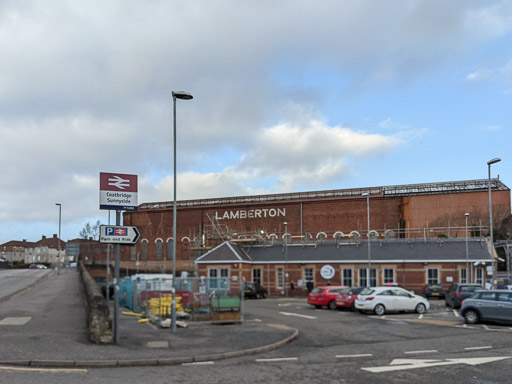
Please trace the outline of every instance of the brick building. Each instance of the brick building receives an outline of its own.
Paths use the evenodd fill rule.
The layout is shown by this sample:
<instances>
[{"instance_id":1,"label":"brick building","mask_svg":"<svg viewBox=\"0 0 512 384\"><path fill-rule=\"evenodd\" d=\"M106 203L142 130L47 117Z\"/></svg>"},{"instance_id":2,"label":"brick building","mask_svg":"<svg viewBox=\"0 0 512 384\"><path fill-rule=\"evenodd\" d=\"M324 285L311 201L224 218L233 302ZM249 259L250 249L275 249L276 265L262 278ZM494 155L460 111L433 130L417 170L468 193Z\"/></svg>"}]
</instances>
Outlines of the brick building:
<instances>
[{"instance_id":1,"label":"brick building","mask_svg":"<svg viewBox=\"0 0 512 384\"><path fill-rule=\"evenodd\" d=\"M368 239L368 211L370 219L370 239L413 239L464 238L466 233L465 220L468 212L469 236L488 235L489 229L488 179L450 182L349 189L295 193L177 201L177 239L176 270L195 274L197 258L225 241L246 245L270 245L282 241L285 236L289 236L290 242L311 243L348 239ZM172 202L142 203L137 211L123 212L124 225L135 225L141 234L139 242L123 257L122 268L159 272L172 270ZM494 226L496 230L504 219L511 215L510 189L498 179L491 179Z\"/></svg>"}]
</instances>

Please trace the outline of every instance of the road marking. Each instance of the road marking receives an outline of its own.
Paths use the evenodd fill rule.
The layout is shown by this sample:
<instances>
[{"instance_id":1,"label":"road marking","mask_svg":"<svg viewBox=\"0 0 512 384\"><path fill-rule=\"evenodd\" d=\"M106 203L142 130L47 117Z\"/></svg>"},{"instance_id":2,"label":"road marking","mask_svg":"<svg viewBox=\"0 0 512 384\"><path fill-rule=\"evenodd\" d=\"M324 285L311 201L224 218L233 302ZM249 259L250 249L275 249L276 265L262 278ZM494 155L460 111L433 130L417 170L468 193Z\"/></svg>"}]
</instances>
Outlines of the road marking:
<instances>
[{"instance_id":1,"label":"road marking","mask_svg":"<svg viewBox=\"0 0 512 384\"><path fill-rule=\"evenodd\" d=\"M317 317L293 313L284 312L280 312L278 313L287 316L294 316L303 318L312 319L316 319Z\"/></svg>"},{"instance_id":2,"label":"road marking","mask_svg":"<svg viewBox=\"0 0 512 384\"><path fill-rule=\"evenodd\" d=\"M460 364L476 365L494 362L511 358L512 356L507 356L503 357L475 358L453 359L448 359L444 361L440 360L429 360L407 359L395 359L388 366L372 367L364 367L360 369L373 373L378 373L423 368L428 368L436 366L440 366Z\"/></svg>"},{"instance_id":3,"label":"road marking","mask_svg":"<svg viewBox=\"0 0 512 384\"><path fill-rule=\"evenodd\" d=\"M371 357L374 355L370 354L356 354L352 355L336 355L336 358L350 358L367 357Z\"/></svg>"},{"instance_id":4,"label":"road marking","mask_svg":"<svg viewBox=\"0 0 512 384\"><path fill-rule=\"evenodd\" d=\"M278 303L278 307L286 306L290 306L292 304L290 303Z\"/></svg>"},{"instance_id":5,"label":"road marking","mask_svg":"<svg viewBox=\"0 0 512 384\"><path fill-rule=\"evenodd\" d=\"M487 325L483 325L483 328L487 330L490 330L488 326Z\"/></svg>"},{"instance_id":6,"label":"road marking","mask_svg":"<svg viewBox=\"0 0 512 384\"><path fill-rule=\"evenodd\" d=\"M419 320L423 319L423 314L420 314L418 317Z\"/></svg>"},{"instance_id":7,"label":"road marking","mask_svg":"<svg viewBox=\"0 0 512 384\"><path fill-rule=\"evenodd\" d=\"M453 308L453 312L456 317L460 317L458 312L454 309Z\"/></svg>"},{"instance_id":8,"label":"road marking","mask_svg":"<svg viewBox=\"0 0 512 384\"><path fill-rule=\"evenodd\" d=\"M0 370L11 371L15 371L38 372L61 373L87 373L88 371L87 369L73 368L46 368L18 367L4 366L0 366Z\"/></svg>"},{"instance_id":9,"label":"road marking","mask_svg":"<svg viewBox=\"0 0 512 384\"><path fill-rule=\"evenodd\" d=\"M289 361L297 361L298 359L298 357L292 357L290 358L281 358L263 359L258 359L254 360L257 362L272 362Z\"/></svg>"},{"instance_id":10,"label":"road marking","mask_svg":"<svg viewBox=\"0 0 512 384\"><path fill-rule=\"evenodd\" d=\"M215 363L212 361L207 361L203 362L198 362L186 363L182 363L182 366L186 366L203 365L212 365Z\"/></svg>"},{"instance_id":11,"label":"road marking","mask_svg":"<svg viewBox=\"0 0 512 384\"><path fill-rule=\"evenodd\" d=\"M0 321L0 325L24 325L29 322L32 318L33 317L7 317Z\"/></svg>"},{"instance_id":12,"label":"road marking","mask_svg":"<svg viewBox=\"0 0 512 384\"><path fill-rule=\"evenodd\" d=\"M458 324L457 322L451 321L440 320L420 319L409 319L406 321L411 322L422 323L426 324L430 324L448 326L452 326Z\"/></svg>"},{"instance_id":13,"label":"road marking","mask_svg":"<svg viewBox=\"0 0 512 384\"><path fill-rule=\"evenodd\" d=\"M436 353L439 351L437 350L420 350L418 351L407 351L403 353L406 354L421 354L432 353Z\"/></svg>"},{"instance_id":14,"label":"road marking","mask_svg":"<svg viewBox=\"0 0 512 384\"><path fill-rule=\"evenodd\" d=\"M492 349L492 346L482 346L480 347L469 347L463 348L466 350L477 350Z\"/></svg>"}]
</instances>

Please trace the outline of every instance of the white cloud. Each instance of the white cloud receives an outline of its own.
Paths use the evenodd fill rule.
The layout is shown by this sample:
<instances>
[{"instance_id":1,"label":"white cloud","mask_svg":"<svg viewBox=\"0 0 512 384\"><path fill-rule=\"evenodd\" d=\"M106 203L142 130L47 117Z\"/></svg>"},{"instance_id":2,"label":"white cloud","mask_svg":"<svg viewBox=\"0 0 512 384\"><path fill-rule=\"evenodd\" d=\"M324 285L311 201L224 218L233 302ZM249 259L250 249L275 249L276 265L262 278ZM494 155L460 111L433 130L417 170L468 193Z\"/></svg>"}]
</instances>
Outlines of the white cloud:
<instances>
[{"instance_id":1,"label":"white cloud","mask_svg":"<svg viewBox=\"0 0 512 384\"><path fill-rule=\"evenodd\" d=\"M481 81L489 79L493 74L493 71L489 69L479 69L471 73L466 76L466 80L473 82Z\"/></svg>"},{"instance_id":2,"label":"white cloud","mask_svg":"<svg viewBox=\"0 0 512 384\"><path fill-rule=\"evenodd\" d=\"M482 128L482 129L486 131L495 132L499 131L503 128L502 127L501 125L489 125Z\"/></svg>"}]
</instances>

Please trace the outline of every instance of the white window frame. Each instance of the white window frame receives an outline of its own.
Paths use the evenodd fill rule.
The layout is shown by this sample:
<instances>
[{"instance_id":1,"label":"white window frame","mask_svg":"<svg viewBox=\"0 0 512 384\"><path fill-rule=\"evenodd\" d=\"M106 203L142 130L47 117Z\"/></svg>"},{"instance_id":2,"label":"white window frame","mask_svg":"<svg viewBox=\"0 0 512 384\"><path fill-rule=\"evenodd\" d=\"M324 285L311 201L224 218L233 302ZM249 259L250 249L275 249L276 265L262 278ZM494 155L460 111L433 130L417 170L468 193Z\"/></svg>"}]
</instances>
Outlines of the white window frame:
<instances>
[{"instance_id":1,"label":"white window frame","mask_svg":"<svg viewBox=\"0 0 512 384\"><path fill-rule=\"evenodd\" d=\"M342 268L342 285L346 286L350 286L350 287L354 286L354 278L353 269L351 268ZM347 277L345 274L346 271L351 276Z\"/></svg>"},{"instance_id":2,"label":"white window frame","mask_svg":"<svg viewBox=\"0 0 512 384\"><path fill-rule=\"evenodd\" d=\"M284 268L280 267L279 266L276 270L276 284L277 288L283 288L284 286Z\"/></svg>"},{"instance_id":3,"label":"white window frame","mask_svg":"<svg viewBox=\"0 0 512 384\"><path fill-rule=\"evenodd\" d=\"M426 275L426 283L430 285L439 285L440 283L440 275L439 268L427 268ZM435 279L434 277L430 277L430 271L435 271Z\"/></svg>"},{"instance_id":4,"label":"white window frame","mask_svg":"<svg viewBox=\"0 0 512 384\"><path fill-rule=\"evenodd\" d=\"M460 268L460 274L459 272L460 279L460 283L468 283L468 272L466 268L464 267L462 268Z\"/></svg>"},{"instance_id":5,"label":"white window frame","mask_svg":"<svg viewBox=\"0 0 512 384\"><path fill-rule=\"evenodd\" d=\"M382 278L383 284L394 283L395 283L395 269L393 268L384 268L382 274L383 274ZM389 276L386 276L386 272L388 272L391 271L391 279L390 281Z\"/></svg>"}]
</instances>

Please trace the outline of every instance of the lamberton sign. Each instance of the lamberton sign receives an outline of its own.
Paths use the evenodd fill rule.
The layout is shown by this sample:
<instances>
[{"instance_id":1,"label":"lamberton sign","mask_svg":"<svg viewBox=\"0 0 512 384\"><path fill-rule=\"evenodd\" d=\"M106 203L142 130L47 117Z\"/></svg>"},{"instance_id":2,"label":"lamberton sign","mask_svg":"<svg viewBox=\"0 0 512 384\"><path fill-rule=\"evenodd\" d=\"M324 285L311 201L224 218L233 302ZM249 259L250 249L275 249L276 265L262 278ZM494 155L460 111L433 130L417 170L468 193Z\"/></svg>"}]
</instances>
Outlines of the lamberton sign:
<instances>
[{"instance_id":1,"label":"lamberton sign","mask_svg":"<svg viewBox=\"0 0 512 384\"><path fill-rule=\"evenodd\" d=\"M238 219L252 219L274 217L286 217L286 208L262 208L260 209L238 210L227 210L223 212L215 211L215 219L219 220Z\"/></svg>"}]
</instances>

